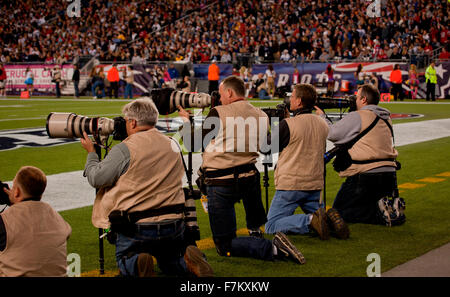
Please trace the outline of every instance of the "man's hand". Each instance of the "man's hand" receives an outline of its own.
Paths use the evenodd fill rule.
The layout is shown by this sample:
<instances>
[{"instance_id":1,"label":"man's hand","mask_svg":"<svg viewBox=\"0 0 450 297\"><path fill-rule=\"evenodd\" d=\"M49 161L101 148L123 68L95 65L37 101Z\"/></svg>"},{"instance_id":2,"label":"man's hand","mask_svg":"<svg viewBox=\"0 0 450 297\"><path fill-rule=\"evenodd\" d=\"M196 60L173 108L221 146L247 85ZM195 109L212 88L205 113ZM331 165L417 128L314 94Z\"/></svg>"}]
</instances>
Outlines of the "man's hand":
<instances>
[{"instance_id":1,"label":"man's hand","mask_svg":"<svg viewBox=\"0 0 450 297\"><path fill-rule=\"evenodd\" d=\"M316 114L320 116L325 114L324 111L317 106L314 106L315 110L316 110Z\"/></svg>"},{"instance_id":2,"label":"man's hand","mask_svg":"<svg viewBox=\"0 0 450 297\"><path fill-rule=\"evenodd\" d=\"M88 153L93 152L95 152L94 144L88 136L86 132L83 132L83 138L80 139L81 143L83 147Z\"/></svg>"},{"instance_id":3,"label":"man's hand","mask_svg":"<svg viewBox=\"0 0 450 297\"><path fill-rule=\"evenodd\" d=\"M179 111L178 112L179 116L183 119L184 122L186 118L187 121L190 121L190 113L191 115L190 111L188 111L184 109L180 106L177 106L177 107Z\"/></svg>"}]
</instances>

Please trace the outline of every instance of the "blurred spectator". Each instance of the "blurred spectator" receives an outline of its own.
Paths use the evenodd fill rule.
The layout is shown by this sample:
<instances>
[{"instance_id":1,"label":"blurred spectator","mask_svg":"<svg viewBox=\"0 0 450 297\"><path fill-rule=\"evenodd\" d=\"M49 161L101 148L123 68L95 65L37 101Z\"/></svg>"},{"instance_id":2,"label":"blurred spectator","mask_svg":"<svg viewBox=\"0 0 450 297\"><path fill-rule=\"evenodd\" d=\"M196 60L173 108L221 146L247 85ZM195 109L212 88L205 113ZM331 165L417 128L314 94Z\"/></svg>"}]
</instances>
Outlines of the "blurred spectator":
<instances>
[{"instance_id":1,"label":"blurred spectator","mask_svg":"<svg viewBox=\"0 0 450 297\"><path fill-rule=\"evenodd\" d=\"M124 93L124 98L127 99L133 99L133 94L132 89L134 80L133 67L131 64L128 68L129 68L129 71L127 71L127 67L124 68L123 73L123 79L124 79L126 83Z\"/></svg>"},{"instance_id":2,"label":"blurred spectator","mask_svg":"<svg viewBox=\"0 0 450 297\"><path fill-rule=\"evenodd\" d=\"M208 73L209 89L208 91L210 95L213 91L218 91L218 84L220 77L220 70L216 63L217 62L214 58L212 61L212 63L208 68Z\"/></svg>"},{"instance_id":3,"label":"blurred spectator","mask_svg":"<svg viewBox=\"0 0 450 297\"><path fill-rule=\"evenodd\" d=\"M425 74L427 88L426 89L426 100L429 101L430 99L430 94L431 96L431 100L435 102L435 87L437 83L437 79L435 67L435 63L433 60L430 65L427 68Z\"/></svg>"},{"instance_id":4,"label":"blurred spectator","mask_svg":"<svg viewBox=\"0 0 450 297\"><path fill-rule=\"evenodd\" d=\"M109 93L109 97L112 98L113 92L116 99L118 98L118 93L120 77L119 74L117 67L117 64L114 63L111 68L111 69L108 70L107 75L107 80L109 81L110 87Z\"/></svg>"},{"instance_id":5,"label":"blurred spectator","mask_svg":"<svg viewBox=\"0 0 450 297\"><path fill-rule=\"evenodd\" d=\"M267 69L266 70L265 74L267 85L267 90L272 99L275 92L275 85L276 73L273 67L273 65L269 64Z\"/></svg>"},{"instance_id":6,"label":"blurred spectator","mask_svg":"<svg viewBox=\"0 0 450 297\"><path fill-rule=\"evenodd\" d=\"M412 64L411 64L409 72L409 84L411 91L411 97L413 100L416 99L419 85L418 74L416 69L416 65Z\"/></svg>"},{"instance_id":7,"label":"blurred spectator","mask_svg":"<svg viewBox=\"0 0 450 297\"><path fill-rule=\"evenodd\" d=\"M439 59L442 60L446 60L450 59L450 54L447 50L445 46L442 50L442 51L439 55Z\"/></svg>"},{"instance_id":8,"label":"blurred spectator","mask_svg":"<svg viewBox=\"0 0 450 297\"><path fill-rule=\"evenodd\" d=\"M105 97L105 89L104 78L103 69L99 67L94 67L92 70L90 75L91 79L91 89L93 97L93 99L101 98ZM98 87L100 92L101 90L101 95L98 95L97 89Z\"/></svg>"},{"instance_id":9,"label":"blurred spectator","mask_svg":"<svg viewBox=\"0 0 450 297\"><path fill-rule=\"evenodd\" d=\"M293 86L300 83L300 74L297 68L295 68L293 72L292 80L292 84Z\"/></svg>"},{"instance_id":10,"label":"blurred spectator","mask_svg":"<svg viewBox=\"0 0 450 297\"><path fill-rule=\"evenodd\" d=\"M79 89L80 73L78 64L75 64L74 67L73 75L72 76L72 80L74 85L75 97L78 98L79 98Z\"/></svg>"},{"instance_id":11,"label":"blurred spectator","mask_svg":"<svg viewBox=\"0 0 450 297\"><path fill-rule=\"evenodd\" d=\"M34 86L33 88L34 82L34 75L32 71L31 71L29 67L27 67L25 73L25 77L26 77L24 82L27 87L27 91L29 92L29 97L30 95L31 97L34 90Z\"/></svg>"},{"instance_id":12,"label":"blurred spectator","mask_svg":"<svg viewBox=\"0 0 450 297\"><path fill-rule=\"evenodd\" d=\"M255 83L256 93L258 94L258 98L262 100L271 99L272 99L267 90L266 80L264 79L264 75L263 73L259 73L258 76L258 78Z\"/></svg>"},{"instance_id":13,"label":"blurred spectator","mask_svg":"<svg viewBox=\"0 0 450 297\"><path fill-rule=\"evenodd\" d=\"M56 83L55 84L55 88L56 98L60 98L61 96L60 84L62 79L61 78L61 67L58 65L56 65L53 70L52 75L52 82Z\"/></svg>"},{"instance_id":14,"label":"blurred spectator","mask_svg":"<svg viewBox=\"0 0 450 297\"><path fill-rule=\"evenodd\" d=\"M170 76L171 80L175 80L176 81L179 77L180 76L178 70L176 69L174 64L170 64L169 67L168 72Z\"/></svg>"},{"instance_id":15,"label":"blurred spectator","mask_svg":"<svg viewBox=\"0 0 450 297\"><path fill-rule=\"evenodd\" d=\"M0 62L0 97L6 97L6 85L7 79L6 70L3 65L4 64Z\"/></svg>"},{"instance_id":16,"label":"blurred spectator","mask_svg":"<svg viewBox=\"0 0 450 297\"><path fill-rule=\"evenodd\" d=\"M69 3L65 1L20 0L16 1L2 1L0 38L1 62L44 62L61 64L73 61L83 55L98 55L101 61L131 61L138 63L145 61L174 61L178 59L194 62L208 62L215 58L224 63L234 62L237 53L253 54L262 62L286 61L282 54L287 48L291 61L298 61L302 56L309 60L326 59L326 52L329 56L349 60L361 57L368 58L364 52L371 51L371 59L379 60L386 59L389 53L396 55L391 45L395 45L402 57L430 52L447 44L450 37L448 22L448 4L444 1L431 2L422 0L386 1L381 12L381 18L367 18L366 10L371 1L358 0L300 1L296 0L262 1L231 0L227 1L199 0L168 1L140 1L134 0L82 1L83 18L70 18L64 13Z\"/></svg>"},{"instance_id":17,"label":"blurred spectator","mask_svg":"<svg viewBox=\"0 0 450 297\"><path fill-rule=\"evenodd\" d=\"M184 92L191 92L191 83L189 77L190 76L184 76L183 80L179 80L181 81L177 84L177 89L178 89Z\"/></svg>"},{"instance_id":18,"label":"blurred spectator","mask_svg":"<svg viewBox=\"0 0 450 297\"><path fill-rule=\"evenodd\" d=\"M391 92L390 92L394 97L394 101L398 101L397 100L398 97L402 102L403 100L402 77L402 75L399 64L395 64L393 70L390 75L390 82L392 83Z\"/></svg>"},{"instance_id":19,"label":"blurred spectator","mask_svg":"<svg viewBox=\"0 0 450 297\"><path fill-rule=\"evenodd\" d=\"M377 75L377 73L376 72L372 72L370 76L370 84L372 84L378 91L379 89L379 81Z\"/></svg>"}]
</instances>

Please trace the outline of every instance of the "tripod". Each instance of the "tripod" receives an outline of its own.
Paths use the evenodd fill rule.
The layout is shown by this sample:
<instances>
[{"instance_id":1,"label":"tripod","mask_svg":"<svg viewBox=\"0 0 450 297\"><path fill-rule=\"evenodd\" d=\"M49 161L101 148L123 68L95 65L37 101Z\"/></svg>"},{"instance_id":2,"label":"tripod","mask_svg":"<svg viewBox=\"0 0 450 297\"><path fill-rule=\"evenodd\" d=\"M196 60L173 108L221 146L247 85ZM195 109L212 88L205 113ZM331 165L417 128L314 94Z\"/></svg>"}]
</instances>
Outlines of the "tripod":
<instances>
[{"instance_id":1,"label":"tripod","mask_svg":"<svg viewBox=\"0 0 450 297\"><path fill-rule=\"evenodd\" d=\"M104 232L105 231L101 228L98 229L99 239L99 267L100 275L104 275L104 261L105 263L104 256L104 246L103 237L105 236ZM101 149L101 148L98 144L94 144L95 151L99 159L100 162L102 158ZM105 148L105 157L104 155L105 158L108 152L107 148ZM98 189L96 189L96 194L98 193Z\"/></svg>"},{"instance_id":2,"label":"tripod","mask_svg":"<svg viewBox=\"0 0 450 297\"><path fill-rule=\"evenodd\" d=\"M264 174L263 179L264 183L263 185L265 189L266 207L266 216L267 216L269 208L269 197L268 192L269 184L268 167L272 167L273 165L272 155L270 154L264 154L264 157L262 162L264 167Z\"/></svg>"}]
</instances>

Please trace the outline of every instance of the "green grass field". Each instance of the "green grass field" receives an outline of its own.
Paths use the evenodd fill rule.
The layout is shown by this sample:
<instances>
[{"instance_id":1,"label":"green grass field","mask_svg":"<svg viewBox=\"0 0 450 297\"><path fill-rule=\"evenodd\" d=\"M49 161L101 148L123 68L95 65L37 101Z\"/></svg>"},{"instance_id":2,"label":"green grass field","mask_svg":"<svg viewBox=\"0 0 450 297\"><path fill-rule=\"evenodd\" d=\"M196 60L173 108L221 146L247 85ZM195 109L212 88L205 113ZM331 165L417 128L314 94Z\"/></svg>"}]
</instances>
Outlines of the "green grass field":
<instances>
[{"instance_id":1,"label":"green grass field","mask_svg":"<svg viewBox=\"0 0 450 297\"><path fill-rule=\"evenodd\" d=\"M450 167L449 162L450 136L432 141L399 147L399 160L404 167L398 173L398 181L407 204L406 212L407 220L406 225L391 228L359 224L350 225L351 239L343 241L332 238L328 241L323 241L309 235L289 235L291 239L306 257L307 264L301 266L287 261L266 262L258 260L241 258L223 258L218 256L214 248L205 250L208 260L214 269L217 276L365 276L367 267L370 263L365 260L369 253L378 253L381 257L381 269L385 271L450 241L449 227L450 223L450 203L448 202L450 185ZM125 101L84 101L68 100L64 101L48 100L29 101L25 100L0 100L0 130L33 127L43 127L47 116L51 111L70 112L92 116L118 116ZM86 155L79 143L44 148L23 148L0 152L0 180L12 180L16 171L23 165L33 165L42 168L47 175L83 169ZM68 244L68 253L78 253L81 257L82 273L98 269L98 230L91 225L91 206L60 212L72 227L72 235ZM424 117L411 120L395 120L394 123L426 120L450 117L450 104L381 104L395 113L422 113ZM342 181L329 165L327 169L327 204L332 205L334 197ZM208 218L197 200L197 210L202 239L211 237ZM117 273L113 247L105 241L105 269ZM242 204L236 204L238 228L245 228L245 219ZM273 176L271 171L269 197L273 196ZM268 101L256 106L275 106L278 102ZM418 184L418 188L407 188L406 184Z\"/></svg>"}]
</instances>

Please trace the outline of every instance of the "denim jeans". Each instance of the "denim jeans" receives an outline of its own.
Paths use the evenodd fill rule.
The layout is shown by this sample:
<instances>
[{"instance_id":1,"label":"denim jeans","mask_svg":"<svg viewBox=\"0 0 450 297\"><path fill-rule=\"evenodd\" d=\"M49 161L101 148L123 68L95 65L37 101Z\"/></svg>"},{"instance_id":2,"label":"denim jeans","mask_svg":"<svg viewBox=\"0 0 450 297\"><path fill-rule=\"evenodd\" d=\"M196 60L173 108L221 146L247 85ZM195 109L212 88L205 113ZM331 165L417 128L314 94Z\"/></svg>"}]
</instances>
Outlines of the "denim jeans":
<instances>
[{"instance_id":1,"label":"denim jeans","mask_svg":"<svg viewBox=\"0 0 450 297\"><path fill-rule=\"evenodd\" d=\"M101 81L96 81L92 86L92 93L94 97L97 96L96 90L97 86L98 88L99 86L102 91L102 96L99 98L102 98L106 96L105 94L105 90L104 83Z\"/></svg>"},{"instance_id":2,"label":"denim jeans","mask_svg":"<svg viewBox=\"0 0 450 297\"><path fill-rule=\"evenodd\" d=\"M74 85L75 97L77 97L78 99L79 95L79 81L74 81Z\"/></svg>"},{"instance_id":3,"label":"denim jeans","mask_svg":"<svg viewBox=\"0 0 450 297\"><path fill-rule=\"evenodd\" d=\"M128 99L133 99L132 88L132 84L128 84L128 82L125 87L124 96L125 99L130 98Z\"/></svg>"},{"instance_id":4,"label":"denim jeans","mask_svg":"<svg viewBox=\"0 0 450 297\"><path fill-rule=\"evenodd\" d=\"M252 183L238 186L220 186L208 185L207 190L209 219L214 241L217 248L231 253L231 256L246 257L250 257L258 259L271 260L273 259L272 241L263 238L249 237L236 237L236 214L234 204L242 198L246 212L247 226L249 226L249 220L253 222L254 227L258 227L265 222L265 215L261 200L261 194L257 195L259 198L259 204L256 200L255 191L257 187L260 194L259 174L254 179Z\"/></svg>"},{"instance_id":5,"label":"denim jeans","mask_svg":"<svg viewBox=\"0 0 450 297\"><path fill-rule=\"evenodd\" d=\"M377 201L385 196L392 196L396 183L396 172L382 172L380 173L363 173L348 177L342 185L335 199L333 206L340 214L346 222L355 223L363 223L376 224L381 223L377 216L378 208Z\"/></svg>"},{"instance_id":6,"label":"denim jeans","mask_svg":"<svg viewBox=\"0 0 450 297\"><path fill-rule=\"evenodd\" d=\"M137 276L137 268L136 263L139 253L149 253L157 259L158 265L162 272L167 275L185 276L187 272L186 264L183 257L185 251L185 247L183 242L184 224L183 220L177 220L148 224L137 224L137 229L133 237L128 237L122 234L118 234L116 245L116 260L121 274L125 276Z\"/></svg>"},{"instance_id":7,"label":"denim jeans","mask_svg":"<svg viewBox=\"0 0 450 297\"><path fill-rule=\"evenodd\" d=\"M315 212L319 207L320 190L316 191L289 191L277 190L272 201L268 214L268 221L265 226L266 233L273 234L277 232L304 234L309 232L310 214ZM301 208L305 214L294 214L297 207Z\"/></svg>"},{"instance_id":8,"label":"denim jeans","mask_svg":"<svg viewBox=\"0 0 450 297\"><path fill-rule=\"evenodd\" d=\"M264 100L271 99L271 98L265 89L262 89L260 90L258 95L260 100Z\"/></svg>"}]
</instances>

